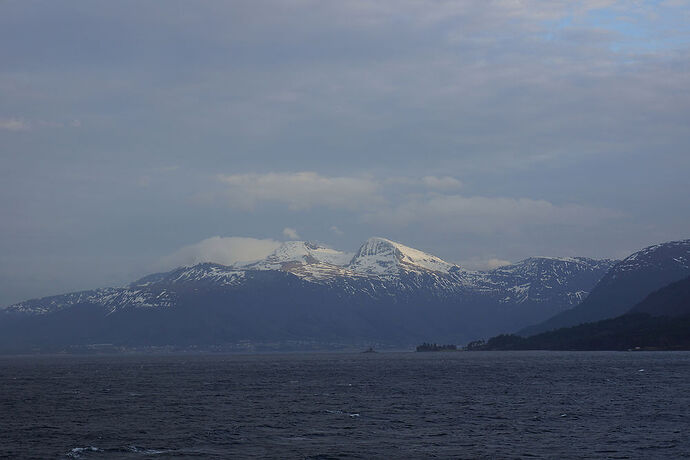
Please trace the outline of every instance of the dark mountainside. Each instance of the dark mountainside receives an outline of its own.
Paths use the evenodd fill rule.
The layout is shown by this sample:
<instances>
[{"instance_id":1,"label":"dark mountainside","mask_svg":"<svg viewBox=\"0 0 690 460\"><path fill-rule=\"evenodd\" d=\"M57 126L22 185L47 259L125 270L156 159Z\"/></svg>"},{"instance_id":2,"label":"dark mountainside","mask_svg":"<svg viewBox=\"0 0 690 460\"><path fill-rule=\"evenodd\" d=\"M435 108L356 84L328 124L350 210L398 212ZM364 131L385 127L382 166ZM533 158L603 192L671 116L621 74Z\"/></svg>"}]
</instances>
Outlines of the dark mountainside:
<instances>
[{"instance_id":1,"label":"dark mountainside","mask_svg":"<svg viewBox=\"0 0 690 460\"><path fill-rule=\"evenodd\" d=\"M546 331L619 316L625 313L651 293L671 283L690 276L690 239L651 246L633 254L617 264L605 275L583 302L573 308L560 313L546 321L520 330L518 334L522 336L530 336Z\"/></svg>"},{"instance_id":2,"label":"dark mountainside","mask_svg":"<svg viewBox=\"0 0 690 460\"><path fill-rule=\"evenodd\" d=\"M690 350L690 316L675 317L655 316L644 314L627 314L619 317L547 332L525 338L514 335L502 335L491 338L485 345L474 349L487 350L569 350L573 351L618 350Z\"/></svg>"},{"instance_id":3,"label":"dark mountainside","mask_svg":"<svg viewBox=\"0 0 690 460\"><path fill-rule=\"evenodd\" d=\"M680 281L671 284L651 294L625 314L616 318L587 323L572 327L554 330L524 338L516 335L503 335L492 338L484 345L476 348L488 350L615 350L642 349L690 350L690 276Z\"/></svg>"},{"instance_id":4,"label":"dark mountainside","mask_svg":"<svg viewBox=\"0 0 690 460\"><path fill-rule=\"evenodd\" d=\"M228 347L232 349L324 349L370 346L409 347L428 340L444 343L459 343L517 329L541 320L578 303L615 262L582 258L533 258L489 272L469 271L425 253L382 238L373 238L366 242L354 257L310 243L288 242L263 261L232 267L208 263L148 276L125 287L93 290L27 301L0 310L0 350L48 349L53 350L99 344L132 347L162 346L199 347Z\"/></svg>"},{"instance_id":5,"label":"dark mountainside","mask_svg":"<svg viewBox=\"0 0 690 460\"><path fill-rule=\"evenodd\" d=\"M141 308L127 306L111 314L108 308L92 303L79 303L51 314L32 316L16 314L0 323L0 342L6 348L14 345L25 347L36 345L55 348L67 344L111 343L131 346L164 345L199 346L243 342L260 343L269 348L309 348L311 343L321 344L327 347L349 344L355 345L373 342L399 344L429 336L457 336L457 326L466 321L477 325L476 313L464 310L458 299L434 298L433 293L423 289L395 297L371 297L364 291L349 292L345 290L306 282L287 272L253 272L240 287L209 286L201 287L195 283L175 288L175 306L168 308ZM386 290L383 285L373 285L375 289Z\"/></svg>"},{"instance_id":6,"label":"dark mountainside","mask_svg":"<svg viewBox=\"0 0 690 460\"><path fill-rule=\"evenodd\" d=\"M630 313L645 313L654 316L662 316L677 317L690 315L690 276L680 281L671 284L651 294L644 300L632 309Z\"/></svg>"}]
</instances>

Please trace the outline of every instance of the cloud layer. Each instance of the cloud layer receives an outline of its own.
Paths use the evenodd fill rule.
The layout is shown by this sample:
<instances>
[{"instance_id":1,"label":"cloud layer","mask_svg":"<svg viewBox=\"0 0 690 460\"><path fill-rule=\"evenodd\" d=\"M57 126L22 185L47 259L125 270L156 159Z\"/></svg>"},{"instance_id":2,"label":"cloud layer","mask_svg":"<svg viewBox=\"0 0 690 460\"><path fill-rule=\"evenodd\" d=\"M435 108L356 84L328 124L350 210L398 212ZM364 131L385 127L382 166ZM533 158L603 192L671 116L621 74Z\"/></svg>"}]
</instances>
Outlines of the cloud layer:
<instances>
[{"instance_id":1,"label":"cloud layer","mask_svg":"<svg viewBox=\"0 0 690 460\"><path fill-rule=\"evenodd\" d=\"M291 212L303 213L314 208L325 207L341 212L352 213L364 222L391 227L404 227L422 223L429 232L451 227L458 233L476 232L516 233L531 227L556 226L585 228L592 223L618 217L617 211L571 203L556 204L542 199L462 195L457 193L462 181L450 176L396 177L384 178L345 176L331 177L311 172L222 175L218 178L227 189L219 195L227 206L247 211L261 211L267 204L276 203L283 205ZM283 235L292 239L298 238L296 229L284 228ZM331 231L338 233L337 226L332 226Z\"/></svg>"}]
</instances>

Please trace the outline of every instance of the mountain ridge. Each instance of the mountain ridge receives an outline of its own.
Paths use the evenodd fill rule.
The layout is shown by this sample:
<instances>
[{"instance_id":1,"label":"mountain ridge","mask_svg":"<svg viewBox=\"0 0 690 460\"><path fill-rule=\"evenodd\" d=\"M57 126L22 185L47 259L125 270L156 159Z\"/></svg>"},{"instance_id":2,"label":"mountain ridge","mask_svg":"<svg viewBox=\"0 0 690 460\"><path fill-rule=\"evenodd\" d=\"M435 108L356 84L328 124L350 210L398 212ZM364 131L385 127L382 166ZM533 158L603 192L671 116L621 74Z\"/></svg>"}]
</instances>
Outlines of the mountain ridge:
<instances>
[{"instance_id":1,"label":"mountain ridge","mask_svg":"<svg viewBox=\"0 0 690 460\"><path fill-rule=\"evenodd\" d=\"M133 344L216 343L292 341L325 343L384 343L400 346L412 346L420 340L430 339L453 343L527 326L577 303L605 273L614 261L579 258L530 258L507 267L484 272L468 270L421 251L381 238L371 238L347 261L346 254L314 243L288 242L262 261L228 266L211 263L203 263L145 276L123 287L98 289L23 301L0 310L0 346L12 346L12 338L27 345L35 342L57 344L73 341L112 342ZM44 331L37 336L34 329Z\"/></svg>"},{"instance_id":2,"label":"mountain ridge","mask_svg":"<svg viewBox=\"0 0 690 460\"><path fill-rule=\"evenodd\" d=\"M571 275L565 271L579 266L587 270L605 270L615 262L610 259L594 259L582 257L530 257L516 263L485 271L468 270L424 252L381 237L374 237L367 240L351 258L348 253L338 251L316 243L301 241L286 242L265 258L259 261L226 265L210 262L178 267L169 271L147 275L122 287L109 287L31 299L5 307L6 309L26 303L63 297L82 296L88 293L102 293L106 296L119 289L130 289L134 291L165 280L167 284L184 281L213 282L228 286L240 284L248 272L277 270L287 272L312 282L324 282L337 277L391 281L395 275L426 275L436 279L448 278L454 288L475 288L479 291L504 288L510 283L506 278L518 278L520 283L506 288L513 293L524 292L530 288L526 283L543 282L551 276L554 285L563 285L561 278ZM577 302L586 291L582 290L572 293ZM374 255L374 261L360 262ZM316 256L317 251L323 253Z\"/></svg>"},{"instance_id":3,"label":"mountain ridge","mask_svg":"<svg viewBox=\"0 0 690 460\"><path fill-rule=\"evenodd\" d=\"M690 275L690 239L657 244L643 248L614 265L593 288L588 297L571 309L566 310L545 321L520 330L518 334L528 336L554 329L616 317L625 313L652 292Z\"/></svg>"}]
</instances>

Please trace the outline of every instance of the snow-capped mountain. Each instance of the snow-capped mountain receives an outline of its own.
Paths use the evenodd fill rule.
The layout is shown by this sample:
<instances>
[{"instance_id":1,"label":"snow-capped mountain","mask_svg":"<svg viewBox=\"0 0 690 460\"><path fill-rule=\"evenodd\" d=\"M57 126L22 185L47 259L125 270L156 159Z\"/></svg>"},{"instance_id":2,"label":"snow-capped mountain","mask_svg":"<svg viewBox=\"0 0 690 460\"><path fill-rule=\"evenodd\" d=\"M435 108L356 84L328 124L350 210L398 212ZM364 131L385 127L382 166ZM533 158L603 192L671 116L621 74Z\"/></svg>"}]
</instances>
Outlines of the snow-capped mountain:
<instances>
[{"instance_id":1,"label":"snow-capped mountain","mask_svg":"<svg viewBox=\"0 0 690 460\"><path fill-rule=\"evenodd\" d=\"M498 332L507 332L541 320L579 303L614 262L580 258L530 258L515 264L486 272L468 270L429 254L383 238L369 238L354 255L313 243L294 241L285 243L264 260L232 266L205 263L147 276L124 287L101 289L31 300L4 308L2 317L29 324L27 318L77 317L66 328L82 323L81 317L88 312L91 327L100 326L87 335L93 341L103 333L114 342L143 343L171 343L177 340L172 331L195 330L186 340L191 343L246 340L252 341L297 340L335 341L372 340L394 344L411 343L419 339L450 340L457 342ZM112 324L119 324L121 337L115 333Z\"/></svg>"},{"instance_id":2,"label":"snow-capped mountain","mask_svg":"<svg viewBox=\"0 0 690 460\"><path fill-rule=\"evenodd\" d=\"M367 240L360 248L347 267L352 271L369 275L385 276L398 275L402 272L413 272L417 273L432 272L447 274L453 268L460 268L437 257L378 236Z\"/></svg>"},{"instance_id":3,"label":"snow-capped mountain","mask_svg":"<svg viewBox=\"0 0 690 460\"><path fill-rule=\"evenodd\" d=\"M521 303L529 300L534 301L548 302L553 301L554 296L560 296L560 304L577 305L589 294L587 289L578 290L575 286L583 286L594 285L609 268L616 262L608 258L600 260L580 257L570 258L540 257L532 257L515 264L498 268L491 271L490 276L495 283L500 284L508 295L501 301Z\"/></svg>"},{"instance_id":4,"label":"snow-capped mountain","mask_svg":"<svg viewBox=\"0 0 690 460\"><path fill-rule=\"evenodd\" d=\"M331 277L340 276L359 277L363 276L394 277L404 273L426 273L433 272L447 275L452 268L460 268L437 257L384 238L376 237L367 240L354 255L326 247L313 242L293 241L284 243L264 260L235 267L248 270L284 270L304 278L315 280L324 280Z\"/></svg>"},{"instance_id":5,"label":"snow-capped mountain","mask_svg":"<svg viewBox=\"0 0 690 460\"><path fill-rule=\"evenodd\" d=\"M690 240L682 240L650 246L632 254L612 267L583 302L571 309L564 311L541 323L524 329L521 334L530 335L562 327L572 326L585 322L589 322L616 317L625 313L651 293L669 284L690 276Z\"/></svg>"}]
</instances>

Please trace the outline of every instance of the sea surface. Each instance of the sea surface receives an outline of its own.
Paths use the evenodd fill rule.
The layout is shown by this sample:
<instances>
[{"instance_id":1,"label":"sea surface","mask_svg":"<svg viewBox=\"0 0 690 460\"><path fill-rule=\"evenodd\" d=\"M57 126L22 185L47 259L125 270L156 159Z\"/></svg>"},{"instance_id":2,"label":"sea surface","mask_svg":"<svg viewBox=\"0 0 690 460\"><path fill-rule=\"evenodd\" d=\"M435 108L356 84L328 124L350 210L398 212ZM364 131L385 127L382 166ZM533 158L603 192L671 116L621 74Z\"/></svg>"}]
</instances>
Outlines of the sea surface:
<instances>
[{"instance_id":1,"label":"sea surface","mask_svg":"<svg viewBox=\"0 0 690 460\"><path fill-rule=\"evenodd\" d=\"M449 352L437 353L193 355L137 355L0 357L0 458L132 458L462 458L608 458L671 459L690 458L690 352Z\"/></svg>"}]
</instances>

